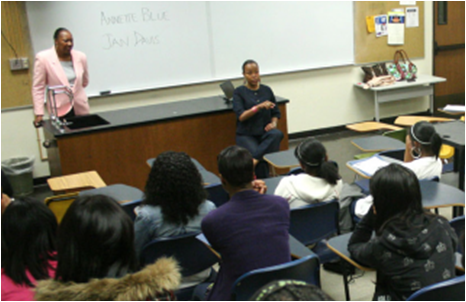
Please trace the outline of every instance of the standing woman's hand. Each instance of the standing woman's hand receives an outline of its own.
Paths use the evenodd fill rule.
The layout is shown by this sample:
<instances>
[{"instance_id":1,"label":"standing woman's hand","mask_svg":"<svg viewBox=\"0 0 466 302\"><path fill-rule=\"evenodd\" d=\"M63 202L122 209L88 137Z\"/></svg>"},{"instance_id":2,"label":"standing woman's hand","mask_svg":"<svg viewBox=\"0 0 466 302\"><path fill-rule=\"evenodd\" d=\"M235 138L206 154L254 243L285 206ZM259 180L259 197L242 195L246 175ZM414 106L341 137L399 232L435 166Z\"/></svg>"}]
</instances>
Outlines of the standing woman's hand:
<instances>
[{"instance_id":1,"label":"standing woman's hand","mask_svg":"<svg viewBox=\"0 0 466 302\"><path fill-rule=\"evenodd\" d=\"M260 109L270 110L274 108L275 106L276 105L272 102L268 100L267 100L263 102L260 105L256 106Z\"/></svg>"}]
</instances>

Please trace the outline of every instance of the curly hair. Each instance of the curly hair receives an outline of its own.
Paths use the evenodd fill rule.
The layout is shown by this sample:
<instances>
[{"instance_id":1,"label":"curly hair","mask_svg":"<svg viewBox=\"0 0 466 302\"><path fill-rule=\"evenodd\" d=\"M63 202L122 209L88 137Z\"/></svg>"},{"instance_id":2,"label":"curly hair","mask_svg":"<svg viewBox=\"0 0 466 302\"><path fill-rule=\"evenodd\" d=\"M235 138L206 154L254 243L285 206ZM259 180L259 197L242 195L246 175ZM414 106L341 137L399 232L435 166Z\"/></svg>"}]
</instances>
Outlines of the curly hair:
<instances>
[{"instance_id":1,"label":"curly hair","mask_svg":"<svg viewBox=\"0 0 466 302\"><path fill-rule=\"evenodd\" d=\"M154 162L149 175L145 188L145 195L144 204L152 205L161 207L164 220L173 223L186 225L189 218L195 217L199 212L199 205L206 200L207 194L202 185L203 181L199 172L194 164L186 153L180 152L167 151L159 155Z\"/></svg>"}]
</instances>

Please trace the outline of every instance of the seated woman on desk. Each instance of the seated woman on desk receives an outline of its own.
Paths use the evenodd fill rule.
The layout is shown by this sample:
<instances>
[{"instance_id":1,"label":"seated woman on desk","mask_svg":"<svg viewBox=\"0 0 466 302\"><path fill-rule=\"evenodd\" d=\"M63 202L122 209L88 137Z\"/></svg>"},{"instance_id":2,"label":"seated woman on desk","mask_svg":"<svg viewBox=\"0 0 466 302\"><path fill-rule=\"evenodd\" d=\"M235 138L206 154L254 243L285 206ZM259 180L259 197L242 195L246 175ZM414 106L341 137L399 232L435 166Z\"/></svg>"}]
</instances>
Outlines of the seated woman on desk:
<instances>
[{"instance_id":1,"label":"seated woman on desk","mask_svg":"<svg viewBox=\"0 0 466 302\"><path fill-rule=\"evenodd\" d=\"M284 197L290 204L290 208L295 208L322 201L328 201L339 197L343 184L342 180L338 172L338 168L335 162L328 161L328 156L325 147L317 140L311 138L301 142L295 150L295 155L305 173L287 176L281 180L276 189L274 194Z\"/></svg>"},{"instance_id":2,"label":"seated woman on desk","mask_svg":"<svg viewBox=\"0 0 466 302\"><path fill-rule=\"evenodd\" d=\"M404 155L404 166L412 170L419 179L429 179L435 177L441 178L442 168L442 163L438 156L439 154L442 143L442 139L436 132L434 127L429 122L421 121L414 125L409 129L409 133L406 137L406 147ZM355 210L355 215L361 218L368 212L372 205L372 196L370 195L356 201Z\"/></svg>"},{"instance_id":3,"label":"seated woman on desk","mask_svg":"<svg viewBox=\"0 0 466 302\"><path fill-rule=\"evenodd\" d=\"M455 277L455 253L457 241L457 236L445 218L430 213L422 208L420 187L416 175L409 169L397 164L391 164L376 172L370 181L370 188L374 198L374 206L357 226L349 241L348 248L352 258L363 265L375 268L377 272L376 288L373 300L405 300L416 291L426 286ZM375 238L371 239L373 231L377 232Z\"/></svg>"},{"instance_id":4,"label":"seated woman on desk","mask_svg":"<svg viewBox=\"0 0 466 302\"><path fill-rule=\"evenodd\" d=\"M281 115L276 103L275 97L271 89L267 86L260 83L260 77L258 64L252 60L248 60L243 63L242 69L245 80L245 85L236 88L234 92L233 101L233 109L237 116L236 144L250 151L254 159L254 163L256 166L265 154L278 151L280 143L283 138L283 133L277 129L277 122ZM268 177L268 165L264 163L260 163L255 170L257 178L264 178Z\"/></svg>"}]
</instances>

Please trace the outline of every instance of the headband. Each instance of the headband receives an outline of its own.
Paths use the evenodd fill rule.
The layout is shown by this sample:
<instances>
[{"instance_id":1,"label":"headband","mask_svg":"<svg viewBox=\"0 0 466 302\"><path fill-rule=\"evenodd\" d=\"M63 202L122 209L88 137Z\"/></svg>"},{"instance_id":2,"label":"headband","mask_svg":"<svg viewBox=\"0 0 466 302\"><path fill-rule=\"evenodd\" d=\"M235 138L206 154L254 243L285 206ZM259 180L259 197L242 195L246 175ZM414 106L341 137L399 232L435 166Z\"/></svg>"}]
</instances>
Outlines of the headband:
<instances>
[{"instance_id":1,"label":"headband","mask_svg":"<svg viewBox=\"0 0 466 302\"><path fill-rule=\"evenodd\" d=\"M429 145L432 143L430 142L425 142L416 137L416 135L414 133L414 128L416 126L414 126L412 127L411 128L411 136L412 136L414 140L423 145Z\"/></svg>"},{"instance_id":2,"label":"headband","mask_svg":"<svg viewBox=\"0 0 466 302\"><path fill-rule=\"evenodd\" d=\"M317 167L319 166L325 161L325 157L322 158L320 162L316 163L310 163L304 160L301 155L301 146L304 144L302 143L298 145L297 155L299 160L304 163L308 166L313 167Z\"/></svg>"}]
</instances>

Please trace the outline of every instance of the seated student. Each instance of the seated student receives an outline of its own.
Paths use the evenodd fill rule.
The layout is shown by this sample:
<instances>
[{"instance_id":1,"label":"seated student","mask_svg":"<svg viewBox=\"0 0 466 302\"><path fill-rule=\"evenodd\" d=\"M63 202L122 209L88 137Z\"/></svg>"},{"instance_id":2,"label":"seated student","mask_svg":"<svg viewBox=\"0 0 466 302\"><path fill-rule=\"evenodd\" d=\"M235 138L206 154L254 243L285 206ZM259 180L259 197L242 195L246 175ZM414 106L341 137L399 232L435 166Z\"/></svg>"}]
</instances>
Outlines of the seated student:
<instances>
[{"instance_id":1,"label":"seated student","mask_svg":"<svg viewBox=\"0 0 466 302\"><path fill-rule=\"evenodd\" d=\"M274 194L284 197L290 204L290 208L295 208L322 201L328 201L339 197L343 184L342 180L338 172L338 168L334 162L329 162L327 153L325 147L318 140L310 138L305 140L299 144L295 150L295 156L299 161L301 168L306 172L296 175L291 175L283 178L278 185Z\"/></svg>"},{"instance_id":2,"label":"seated student","mask_svg":"<svg viewBox=\"0 0 466 302\"><path fill-rule=\"evenodd\" d=\"M198 170L187 154L183 152L168 151L159 155L154 162L145 187L145 197L141 206L135 209L137 215L135 221L135 246L138 258L144 246L153 240L162 237L168 237L195 232L201 232L201 221L209 212L215 209L215 205L210 201L206 200L207 194L202 185L203 180ZM209 277L211 270L208 269L196 275L184 278L182 287L191 286L205 280Z\"/></svg>"},{"instance_id":3,"label":"seated student","mask_svg":"<svg viewBox=\"0 0 466 302\"><path fill-rule=\"evenodd\" d=\"M1 287L1 299L4 301L20 300L28 301L33 300L34 295L33 289L36 285L37 280L53 278L55 274L56 262L56 245L55 241L56 237L57 222L54 215L43 202L29 198L18 198L6 208L1 220L2 254Z\"/></svg>"},{"instance_id":4,"label":"seated student","mask_svg":"<svg viewBox=\"0 0 466 302\"><path fill-rule=\"evenodd\" d=\"M309 284L305 282L296 280L277 280L268 283L256 292L249 300L252 301L332 301L334 300L330 297L318 287L312 284Z\"/></svg>"},{"instance_id":5,"label":"seated student","mask_svg":"<svg viewBox=\"0 0 466 302\"><path fill-rule=\"evenodd\" d=\"M445 218L430 213L422 208L420 186L416 175L410 170L398 164L391 164L376 172L370 182L370 188L374 198L374 206L356 227L348 245L348 249L352 258L364 265L375 268L377 272L376 286L374 300L405 300L416 291L426 286L451 278L455 276L455 253L457 241L457 236ZM371 239L372 231L376 231L376 237Z\"/></svg>"},{"instance_id":6,"label":"seated student","mask_svg":"<svg viewBox=\"0 0 466 302\"><path fill-rule=\"evenodd\" d=\"M209 213L202 221L202 231L214 250L218 251L222 258L217 278L207 300L230 300L232 286L235 280L243 274L252 270L284 263L291 261L288 236L289 222L289 206L286 200L278 196L260 194L265 192L263 181L257 181L253 184L254 171L252 154L247 150L237 146L229 146L218 155L218 168L221 175L222 184L231 197L229 201L217 209Z\"/></svg>"},{"instance_id":7,"label":"seated student","mask_svg":"<svg viewBox=\"0 0 466 302\"><path fill-rule=\"evenodd\" d=\"M51 280L41 281L37 283L35 300L143 300L156 298L162 296L172 297L172 291L178 287L180 275L176 260L163 258L135 273L138 268L134 247L134 234L133 223L129 217L115 200L107 196L99 195L78 197L67 210L58 230L58 263L55 278Z\"/></svg>"},{"instance_id":8,"label":"seated student","mask_svg":"<svg viewBox=\"0 0 466 302\"><path fill-rule=\"evenodd\" d=\"M441 138L430 123L423 121L417 123L410 128L409 133L406 137L406 147L404 155L404 166L412 170L416 175L418 179L429 179L435 177L441 178L442 168L442 161L438 158L442 142ZM372 205L372 196L370 195L356 201L355 210L355 215L361 218L368 212Z\"/></svg>"}]
</instances>

